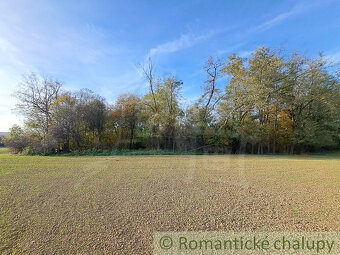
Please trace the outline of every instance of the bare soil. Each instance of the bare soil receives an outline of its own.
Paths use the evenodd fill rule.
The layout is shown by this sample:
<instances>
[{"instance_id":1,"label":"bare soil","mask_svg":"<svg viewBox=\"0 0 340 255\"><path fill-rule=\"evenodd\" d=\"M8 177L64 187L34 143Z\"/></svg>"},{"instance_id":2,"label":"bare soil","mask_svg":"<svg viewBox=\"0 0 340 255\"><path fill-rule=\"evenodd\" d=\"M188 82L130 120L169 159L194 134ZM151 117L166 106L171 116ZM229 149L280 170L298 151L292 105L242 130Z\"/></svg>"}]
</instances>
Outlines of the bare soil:
<instances>
[{"instance_id":1,"label":"bare soil","mask_svg":"<svg viewBox=\"0 0 340 255\"><path fill-rule=\"evenodd\" d=\"M45 157L15 156L4 153L0 155L0 254L151 254L153 232L160 231L340 231L340 157L282 156L121 156L103 157Z\"/></svg>"}]
</instances>

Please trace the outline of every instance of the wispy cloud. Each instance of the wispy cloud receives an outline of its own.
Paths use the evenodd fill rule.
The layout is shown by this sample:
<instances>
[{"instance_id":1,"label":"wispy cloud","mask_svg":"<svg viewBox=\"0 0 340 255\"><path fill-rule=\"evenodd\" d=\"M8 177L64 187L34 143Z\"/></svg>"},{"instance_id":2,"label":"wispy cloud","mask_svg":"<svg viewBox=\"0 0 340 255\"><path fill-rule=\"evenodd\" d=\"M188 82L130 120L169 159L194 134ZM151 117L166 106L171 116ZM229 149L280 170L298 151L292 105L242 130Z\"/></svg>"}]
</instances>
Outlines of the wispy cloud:
<instances>
[{"instance_id":1,"label":"wispy cloud","mask_svg":"<svg viewBox=\"0 0 340 255\"><path fill-rule=\"evenodd\" d=\"M161 44L153 48L149 51L148 56L153 57L151 56L162 54L176 52L182 49L187 48L191 46L196 42L200 40L200 39L193 36L186 35L182 35L181 37L175 40Z\"/></svg>"},{"instance_id":2,"label":"wispy cloud","mask_svg":"<svg viewBox=\"0 0 340 255\"><path fill-rule=\"evenodd\" d=\"M220 32L225 31L225 29L223 30L212 30L205 34L196 35L192 34L185 34L174 40L158 45L155 47L150 49L147 55L147 57L152 57L158 55L172 53L177 52L184 49L189 48L196 44L200 42L208 39Z\"/></svg>"},{"instance_id":3,"label":"wispy cloud","mask_svg":"<svg viewBox=\"0 0 340 255\"><path fill-rule=\"evenodd\" d=\"M295 6L290 11L278 14L277 16L261 24L254 29L257 31L264 31L269 29L276 25L285 20L291 16L296 14L302 11L303 10L299 7Z\"/></svg>"},{"instance_id":4,"label":"wispy cloud","mask_svg":"<svg viewBox=\"0 0 340 255\"><path fill-rule=\"evenodd\" d=\"M25 65L18 59L17 54L19 53L19 49L6 39L0 37L0 65L1 63L5 64L16 65L16 66L21 65L19 66Z\"/></svg>"},{"instance_id":5,"label":"wispy cloud","mask_svg":"<svg viewBox=\"0 0 340 255\"><path fill-rule=\"evenodd\" d=\"M247 57L253 52L248 50L244 51L237 51L237 49L244 45L246 40L243 39L255 33L259 32L263 32L283 22L291 17L310 10L320 6L320 4L326 4L334 0L326 0L322 1L318 0L311 1L302 3L301 2L295 5L289 10L278 14L272 18L267 20L260 24L249 29L249 30L242 32L242 42L231 46L225 49L219 50L217 51L217 55L224 55L224 54L236 52L239 56L243 57Z\"/></svg>"},{"instance_id":6,"label":"wispy cloud","mask_svg":"<svg viewBox=\"0 0 340 255\"><path fill-rule=\"evenodd\" d=\"M280 13L273 18L268 20L257 26L252 30L256 31L265 31L271 28L284 21L291 17L315 8L319 6L321 4L325 4L329 2L330 1L311 1L307 2L301 3L295 5L288 11Z\"/></svg>"}]
</instances>

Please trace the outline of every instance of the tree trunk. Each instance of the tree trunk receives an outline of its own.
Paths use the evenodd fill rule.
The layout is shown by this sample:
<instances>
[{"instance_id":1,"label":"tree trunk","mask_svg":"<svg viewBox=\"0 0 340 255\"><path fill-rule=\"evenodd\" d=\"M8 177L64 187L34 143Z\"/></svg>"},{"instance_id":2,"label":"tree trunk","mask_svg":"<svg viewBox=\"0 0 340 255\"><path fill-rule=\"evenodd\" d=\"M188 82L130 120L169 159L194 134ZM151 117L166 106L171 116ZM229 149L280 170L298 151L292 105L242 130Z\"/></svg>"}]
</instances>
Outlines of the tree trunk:
<instances>
[{"instance_id":1,"label":"tree trunk","mask_svg":"<svg viewBox=\"0 0 340 255\"><path fill-rule=\"evenodd\" d=\"M134 128L131 128L130 137L130 143L129 148L131 151L133 143L134 132Z\"/></svg>"},{"instance_id":2,"label":"tree trunk","mask_svg":"<svg viewBox=\"0 0 340 255\"><path fill-rule=\"evenodd\" d=\"M274 128L274 132L273 145L273 149L272 151L274 155L276 152L276 144L277 128L277 106L275 106L275 115Z\"/></svg>"}]
</instances>

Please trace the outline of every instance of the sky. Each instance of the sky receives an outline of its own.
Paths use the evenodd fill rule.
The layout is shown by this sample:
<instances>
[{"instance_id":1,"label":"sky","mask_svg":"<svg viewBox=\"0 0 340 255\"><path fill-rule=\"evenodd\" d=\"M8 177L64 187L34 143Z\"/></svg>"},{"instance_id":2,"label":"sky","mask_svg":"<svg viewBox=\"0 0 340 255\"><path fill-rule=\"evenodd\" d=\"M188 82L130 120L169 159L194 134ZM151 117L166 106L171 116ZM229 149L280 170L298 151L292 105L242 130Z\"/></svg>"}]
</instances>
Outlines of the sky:
<instances>
[{"instance_id":1,"label":"sky","mask_svg":"<svg viewBox=\"0 0 340 255\"><path fill-rule=\"evenodd\" d=\"M340 62L340 0L307 0L299 1L245 0L241 1L223 0L107 0L53 0L0 0L0 132L7 131L14 123L21 124L23 120L13 112L16 101L14 94L23 74L35 72L40 75L58 79L64 83L64 89L72 91L87 88L106 98L108 103L112 103L121 93L134 93L141 95L147 92L147 85L137 65L151 57L155 65L156 75L163 76L173 74L183 82L183 103L191 103L199 97L206 76L202 68L209 55L225 59L234 52L245 58L261 45L295 51L314 58L320 51L335 62ZM218 86L225 87L225 83L221 82Z\"/></svg>"}]
</instances>

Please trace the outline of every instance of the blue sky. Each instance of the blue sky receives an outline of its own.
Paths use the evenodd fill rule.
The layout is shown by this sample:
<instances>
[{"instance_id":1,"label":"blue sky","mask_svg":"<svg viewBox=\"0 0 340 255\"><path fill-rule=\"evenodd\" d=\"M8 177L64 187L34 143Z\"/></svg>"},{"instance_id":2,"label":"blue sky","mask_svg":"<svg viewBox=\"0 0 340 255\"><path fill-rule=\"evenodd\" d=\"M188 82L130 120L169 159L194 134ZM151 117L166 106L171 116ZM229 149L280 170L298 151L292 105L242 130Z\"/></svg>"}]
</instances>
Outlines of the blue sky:
<instances>
[{"instance_id":1,"label":"blue sky","mask_svg":"<svg viewBox=\"0 0 340 255\"><path fill-rule=\"evenodd\" d=\"M9 127L15 123L20 123L20 119L12 113L16 100L11 97L23 74L32 71L59 79L64 82L66 89L75 90L86 87L105 97L110 104L118 95L125 92L141 94L146 93L147 87L138 70L137 64L151 56L156 66L157 75L174 74L183 81L183 102L191 102L199 97L205 77L202 67L206 59L211 55L224 59L233 52L246 56L260 45L298 51L309 56L316 56L321 50L327 56L335 61L340 61L340 1L332 0L279 1L259 0L248 1L158 0L95 1L91 0L74 1L70 0L49 1L45 0L1 0L0 8L0 131L7 131ZM221 81L221 88L226 85Z\"/></svg>"}]
</instances>

